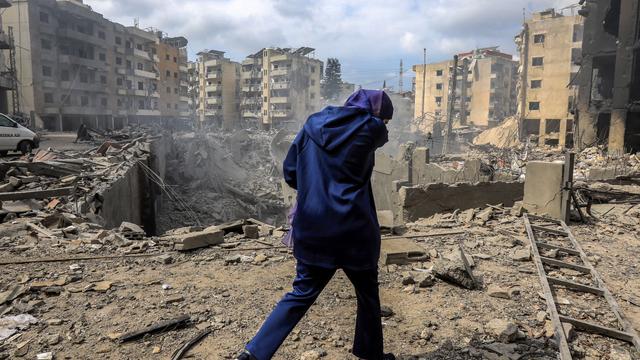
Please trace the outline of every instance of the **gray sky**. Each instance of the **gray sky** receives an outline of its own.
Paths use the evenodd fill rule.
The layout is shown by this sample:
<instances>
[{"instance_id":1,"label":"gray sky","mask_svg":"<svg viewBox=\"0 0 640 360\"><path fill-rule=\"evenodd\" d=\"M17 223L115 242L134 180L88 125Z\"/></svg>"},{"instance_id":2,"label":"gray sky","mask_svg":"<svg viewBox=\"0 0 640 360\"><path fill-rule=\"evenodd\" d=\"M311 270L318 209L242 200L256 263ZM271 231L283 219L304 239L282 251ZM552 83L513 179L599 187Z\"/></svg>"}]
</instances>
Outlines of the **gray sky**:
<instances>
[{"instance_id":1,"label":"gray sky","mask_svg":"<svg viewBox=\"0 0 640 360\"><path fill-rule=\"evenodd\" d=\"M404 60L406 75L404 89L410 89L411 65L422 62L422 48L427 47L429 63L451 57L455 53L471 50L476 47L499 46L504 52L515 53L513 39L520 29L524 10L526 14L552 7L559 9L578 2L575 0L348 0L142 0L84 0L87 4L110 19L126 25L133 25L135 17L139 19L140 27L155 27L173 36L181 35L188 38L190 56L205 48L226 51L229 57L238 61L264 47L293 47L306 46L316 48L316 57L324 61L328 57L339 57L343 68L343 79L370 87L378 86L386 78L389 85L397 86L400 59Z\"/></svg>"}]
</instances>

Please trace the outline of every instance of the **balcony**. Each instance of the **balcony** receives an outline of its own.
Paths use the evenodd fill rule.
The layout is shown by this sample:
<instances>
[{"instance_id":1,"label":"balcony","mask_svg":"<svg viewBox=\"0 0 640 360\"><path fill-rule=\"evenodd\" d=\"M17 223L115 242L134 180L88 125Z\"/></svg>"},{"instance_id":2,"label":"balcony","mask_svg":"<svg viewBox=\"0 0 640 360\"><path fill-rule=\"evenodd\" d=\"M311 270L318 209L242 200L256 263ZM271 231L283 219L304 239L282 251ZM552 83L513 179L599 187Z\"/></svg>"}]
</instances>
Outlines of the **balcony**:
<instances>
[{"instance_id":1,"label":"balcony","mask_svg":"<svg viewBox=\"0 0 640 360\"><path fill-rule=\"evenodd\" d=\"M185 80L180 80L179 85L183 87L188 87L189 85L189 83Z\"/></svg>"},{"instance_id":2,"label":"balcony","mask_svg":"<svg viewBox=\"0 0 640 360\"><path fill-rule=\"evenodd\" d=\"M43 87L48 88L59 88L56 85L55 81L48 80L44 80L42 83Z\"/></svg>"},{"instance_id":3,"label":"balcony","mask_svg":"<svg viewBox=\"0 0 640 360\"><path fill-rule=\"evenodd\" d=\"M65 63L79 65L106 71L107 69L104 63L93 59L81 58L81 57L66 55L59 55L58 58L60 63Z\"/></svg>"},{"instance_id":4,"label":"balcony","mask_svg":"<svg viewBox=\"0 0 640 360\"><path fill-rule=\"evenodd\" d=\"M290 83L288 82L276 82L271 84L271 89L289 89L290 87Z\"/></svg>"},{"instance_id":5,"label":"balcony","mask_svg":"<svg viewBox=\"0 0 640 360\"><path fill-rule=\"evenodd\" d=\"M206 73L205 78L208 79L221 79L222 77L222 72L218 71L219 72L212 72Z\"/></svg>"},{"instance_id":6,"label":"balcony","mask_svg":"<svg viewBox=\"0 0 640 360\"><path fill-rule=\"evenodd\" d=\"M187 102L187 104L190 100L191 99L187 96L180 96L179 99L180 102Z\"/></svg>"},{"instance_id":7,"label":"balcony","mask_svg":"<svg viewBox=\"0 0 640 360\"><path fill-rule=\"evenodd\" d=\"M242 91L245 92L262 92L262 87L259 85L243 85L242 87Z\"/></svg>"},{"instance_id":8,"label":"balcony","mask_svg":"<svg viewBox=\"0 0 640 360\"><path fill-rule=\"evenodd\" d=\"M120 54L126 54L125 50L126 49L122 46L115 45L114 48L115 53Z\"/></svg>"},{"instance_id":9,"label":"balcony","mask_svg":"<svg viewBox=\"0 0 640 360\"><path fill-rule=\"evenodd\" d=\"M214 60L208 60L204 61L204 65L205 67L210 66L220 66L222 63L222 61L217 59L212 59Z\"/></svg>"},{"instance_id":10,"label":"balcony","mask_svg":"<svg viewBox=\"0 0 640 360\"><path fill-rule=\"evenodd\" d=\"M152 58L148 52L134 48L133 51L133 55L147 60L151 60Z\"/></svg>"},{"instance_id":11,"label":"balcony","mask_svg":"<svg viewBox=\"0 0 640 360\"><path fill-rule=\"evenodd\" d=\"M255 105L262 104L263 101L262 98L257 97L254 97L250 98L244 98L241 100L241 104L244 105Z\"/></svg>"},{"instance_id":12,"label":"balcony","mask_svg":"<svg viewBox=\"0 0 640 360\"><path fill-rule=\"evenodd\" d=\"M179 71L182 72L188 72L188 67L184 65L180 65L179 67Z\"/></svg>"},{"instance_id":13,"label":"balcony","mask_svg":"<svg viewBox=\"0 0 640 360\"><path fill-rule=\"evenodd\" d=\"M128 95L129 90L125 89L118 89L117 92L118 95L124 95L122 96Z\"/></svg>"},{"instance_id":14,"label":"balcony","mask_svg":"<svg viewBox=\"0 0 640 360\"><path fill-rule=\"evenodd\" d=\"M272 110L270 113L271 116L275 118L283 118L291 116L292 112L291 110Z\"/></svg>"},{"instance_id":15,"label":"balcony","mask_svg":"<svg viewBox=\"0 0 640 360\"><path fill-rule=\"evenodd\" d=\"M274 70L271 70L270 73L271 76L284 76L289 74L289 70L287 69L278 69Z\"/></svg>"},{"instance_id":16,"label":"balcony","mask_svg":"<svg viewBox=\"0 0 640 360\"><path fill-rule=\"evenodd\" d=\"M156 91L152 93L148 96L155 98L160 98L160 96L159 92Z\"/></svg>"},{"instance_id":17,"label":"balcony","mask_svg":"<svg viewBox=\"0 0 640 360\"><path fill-rule=\"evenodd\" d=\"M98 38L92 35L76 31L69 28L58 28L57 32L57 36L90 43L102 47L106 47L106 41Z\"/></svg>"},{"instance_id":18,"label":"balcony","mask_svg":"<svg viewBox=\"0 0 640 360\"><path fill-rule=\"evenodd\" d=\"M10 49L11 47L11 43L8 34L4 33L5 32L0 32L0 49Z\"/></svg>"},{"instance_id":19,"label":"balcony","mask_svg":"<svg viewBox=\"0 0 640 360\"><path fill-rule=\"evenodd\" d=\"M161 116L161 112L158 110L142 109L138 109L135 114L139 116Z\"/></svg>"},{"instance_id":20,"label":"balcony","mask_svg":"<svg viewBox=\"0 0 640 360\"><path fill-rule=\"evenodd\" d=\"M205 86L205 92L221 92L222 90L222 85L216 84L218 85L209 85Z\"/></svg>"},{"instance_id":21,"label":"balcony","mask_svg":"<svg viewBox=\"0 0 640 360\"><path fill-rule=\"evenodd\" d=\"M209 97L211 98L206 98L206 104L208 104L217 105L222 104L222 98L220 97Z\"/></svg>"},{"instance_id":22,"label":"balcony","mask_svg":"<svg viewBox=\"0 0 640 360\"><path fill-rule=\"evenodd\" d=\"M256 118L260 117L260 112L252 111L243 111L242 113L242 117L251 118Z\"/></svg>"},{"instance_id":23,"label":"balcony","mask_svg":"<svg viewBox=\"0 0 640 360\"><path fill-rule=\"evenodd\" d=\"M77 81L73 83L69 81L60 81L60 90L65 91L71 90L80 91L97 92L104 93L108 91L108 90L105 84L93 83L84 83Z\"/></svg>"},{"instance_id":24,"label":"balcony","mask_svg":"<svg viewBox=\"0 0 640 360\"><path fill-rule=\"evenodd\" d=\"M285 61L288 60L288 55L274 55L276 56L271 56L270 60L273 62L281 61Z\"/></svg>"},{"instance_id":25,"label":"balcony","mask_svg":"<svg viewBox=\"0 0 640 360\"><path fill-rule=\"evenodd\" d=\"M137 96L141 96L145 97L149 95L147 90L134 90L133 93L133 95Z\"/></svg>"},{"instance_id":26,"label":"balcony","mask_svg":"<svg viewBox=\"0 0 640 360\"><path fill-rule=\"evenodd\" d=\"M205 111L205 115L212 116L223 115L222 110L218 109L206 109Z\"/></svg>"},{"instance_id":27,"label":"balcony","mask_svg":"<svg viewBox=\"0 0 640 360\"><path fill-rule=\"evenodd\" d=\"M134 72L135 75L140 77L152 79L159 79L159 74L158 74L154 72L136 69Z\"/></svg>"},{"instance_id":28,"label":"balcony","mask_svg":"<svg viewBox=\"0 0 640 360\"><path fill-rule=\"evenodd\" d=\"M289 102L289 98L287 97L271 97L270 99L270 103L277 104L285 104Z\"/></svg>"},{"instance_id":29,"label":"balcony","mask_svg":"<svg viewBox=\"0 0 640 360\"><path fill-rule=\"evenodd\" d=\"M179 116L184 117L188 117L192 116L192 113L189 111L180 111L179 114Z\"/></svg>"}]
</instances>

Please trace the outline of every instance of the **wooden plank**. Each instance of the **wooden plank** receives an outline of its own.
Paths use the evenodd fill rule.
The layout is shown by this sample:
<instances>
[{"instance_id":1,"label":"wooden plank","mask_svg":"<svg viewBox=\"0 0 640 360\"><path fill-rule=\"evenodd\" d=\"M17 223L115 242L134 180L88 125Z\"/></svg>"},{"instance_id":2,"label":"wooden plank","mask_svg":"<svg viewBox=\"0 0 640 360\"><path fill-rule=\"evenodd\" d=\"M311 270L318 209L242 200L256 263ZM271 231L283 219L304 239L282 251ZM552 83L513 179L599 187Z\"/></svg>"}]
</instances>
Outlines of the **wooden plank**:
<instances>
[{"instance_id":1,"label":"wooden plank","mask_svg":"<svg viewBox=\"0 0 640 360\"><path fill-rule=\"evenodd\" d=\"M54 233L47 229L43 227L33 223L27 222L26 224L27 228L31 229L42 234L47 237L51 238L55 238L56 237Z\"/></svg>"},{"instance_id":2,"label":"wooden plank","mask_svg":"<svg viewBox=\"0 0 640 360\"><path fill-rule=\"evenodd\" d=\"M564 286L572 289L590 293L601 296L603 296L604 292L603 289L586 285L581 284L571 281L563 279L552 277L546 277L550 284Z\"/></svg>"},{"instance_id":3,"label":"wooden plank","mask_svg":"<svg viewBox=\"0 0 640 360\"><path fill-rule=\"evenodd\" d=\"M561 268L566 268L575 270L586 274L590 274L590 269L587 267L575 264L573 264L565 262L550 258L540 256L541 260L545 264Z\"/></svg>"},{"instance_id":4,"label":"wooden plank","mask_svg":"<svg viewBox=\"0 0 640 360\"><path fill-rule=\"evenodd\" d=\"M532 229L537 231L541 231L567 237L568 235L565 231L554 229L549 228L541 226L533 225L531 225Z\"/></svg>"},{"instance_id":5,"label":"wooden plank","mask_svg":"<svg viewBox=\"0 0 640 360\"><path fill-rule=\"evenodd\" d=\"M597 324L585 321L562 315L560 315L560 319L562 322L569 323L573 325L578 329L599 334L608 337L624 341L633 344L633 335L627 332L626 332L611 328L602 326Z\"/></svg>"},{"instance_id":6,"label":"wooden plank","mask_svg":"<svg viewBox=\"0 0 640 360\"><path fill-rule=\"evenodd\" d=\"M469 231L461 230L456 230L452 231L439 232L427 233L420 233L408 235L398 236L394 236L382 237L382 240L403 239L407 239L427 237L436 237L452 235L463 234L468 232Z\"/></svg>"},{"instance_id":7,"label":"wooden plank","mask_svg":"<svg viewBox=\"0 0 640 360\"><path fill-rule=\"evenodd\" d=\"M580 252L574 249L570 249L568 248L562 247L547 243L537 242L537 247L542 248L553 250L557 250L571 255L580 255Z\"/></svg>"},{"instance_id":8,"label":"wooden plank","mask_svg":"<svg viewBox=\"0 0 640 360\"><path fill-rule=\"evenodd\" d=\"M586 254L579 243L574 237L566 223L561 222L561 225L565 231L569 234L569 238L573 245L580 253L581 260L590 270L591 275L597 287L601 288L604 292L603 295L611 308L611 309L624 331L632 335L632 342L636 349L640 352L640 338L631 323L626 319L617 302L605 285L599 274L591 264Z\"/></svg>"},{"instance_id":9,"label":"wooden plank","mask_svg":"<svg viewBox=\"0 0 640 360\"><path fill-rule=\"evenodd\" d=\"M538 215L531 214L527 214L529 219L533 220L546 221L550 223L551 224L559 224L562 222L559 220L553 219L551 218Z\"/></svg>"},{"instance_id":10,"label":"wooden plank","mask_svg":"<svg viewBox=\"0 0 640 360\"><path fill-rule=\"evenodd\" d=\"M65 187L61 188L42 190L34 190L24 191L6 192L0 193L0 201L13 201L18 200L39 199L43 199L53 197L72 195L74 191L74 187Z\"/></svg>"},{"instance_id":11,"label":"wooden plank","mask_svg":"<svg viewBox=\"0 0 640 360\"><path fill-rule=\"evenodd\" d=\"M547 311L549 314L554 330L554 336L558 345L560 360L571 360L572 358L571 354L563 327L560 321L559 316L553 295L547 277L539 252L535 235L530 223L528 214L523 214L523 220L531 247L534 262L537 268L543 292L547 305Z\"/></svg>"},{"instance_id":12,"label":"wooden plank","mask_svg":"<svg viewBox=\"0 0 640 360\"><path fill-rule=\"evenodd\" d=\"M561 213L562 211L564 222L569 221L570 215L571 193L573 185L573 176L575 160L575 152L565 151L565 162L563 170L562 197L562 202L561 204L562 208Z\"/></svg>"}]
</instances>

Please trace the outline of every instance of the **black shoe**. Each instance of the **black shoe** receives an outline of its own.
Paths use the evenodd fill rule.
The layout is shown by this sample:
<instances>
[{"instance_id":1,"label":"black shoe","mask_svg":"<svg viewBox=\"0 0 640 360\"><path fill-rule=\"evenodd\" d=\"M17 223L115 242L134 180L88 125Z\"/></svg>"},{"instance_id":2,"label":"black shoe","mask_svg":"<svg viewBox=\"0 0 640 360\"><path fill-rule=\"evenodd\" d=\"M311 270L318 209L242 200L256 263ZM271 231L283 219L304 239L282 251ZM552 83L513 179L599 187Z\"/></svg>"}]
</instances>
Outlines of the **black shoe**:
<instances>
[{"instance_id":1,"label":"black shoe","mask_svg":"<svg viewBox=\"0 0 640 360\"><path fill-rule=\"evenodd\" d=\"M383 355L383 360L396 360L396 358L394 354L390 353L386 354Z\"/></svg>"},{"instance_id":2,"label":"black shoe","mask_svg":"<svg viewBox=\"0 0 640 360\"><path fill-rule=\"evenodd\" d=\"M258 360L253 355L246 350L242 350L244 351L234 360ZM393 359L395 359L394 357Z\"/></svg>"}]
</instances>

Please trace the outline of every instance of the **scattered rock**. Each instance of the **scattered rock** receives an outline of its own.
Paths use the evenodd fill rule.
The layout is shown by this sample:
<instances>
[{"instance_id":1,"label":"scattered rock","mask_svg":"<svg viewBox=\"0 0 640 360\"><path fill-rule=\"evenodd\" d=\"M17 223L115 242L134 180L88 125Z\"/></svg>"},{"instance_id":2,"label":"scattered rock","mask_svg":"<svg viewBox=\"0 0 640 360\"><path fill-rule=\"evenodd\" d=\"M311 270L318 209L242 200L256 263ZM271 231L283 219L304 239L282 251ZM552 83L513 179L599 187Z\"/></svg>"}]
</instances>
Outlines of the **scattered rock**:
<instances>
[{"instance_id":1,"label":"scattered rock","mask_svg":"<svg viewBox=\"0 0 640 360\"><path fill-rule=\"evenodd\" d=\"M436 277L442 280L462 287L468 289L475 289L475 282L469 275L461 262L457 262L441 259L436 261L433 267L433 271Z\"/></svg>"},{"instance_id":2,"label":"scattered rock","mask_svg":"<svg viewBox=\"0 0 640 360\"><path fill-rule=\"evenodd\" d=\"M51 346L59 344L62 340L62 337L59 335L61 334L54 334L46 337L46 343Z\"/></svg>"},{"instance_id":3,"label":"scattered rock","mask_svg":"<svg viewBox=\"0 0 640 360\"><path fill-rule=\"evenodd\" d=\"M381 305L381 317L386 318L393 316L395 314L391 307L383 305Z\"/></svg>"},{"instance_id":4,"label":"scattered rock","mask_svg":"<svg viewBox=\"0 0 640 360\"><path fill-rule=\"evenodd\" d=\"M170 304L184 301L184 297L182 295L178 294L169 297L165 299L165 303L168 304Z\"/></svg>"},{"instance_id":5,"label":"scattered rock","mask_svg":"<svg viewBox=\"0 0 640 360\"><path fill-rule=\"evenodd\" d=\"M416 282L420 288L425 288L433 286L435 283L435 276L431 273L424 273L417 276L416 277Z\"/></svg>"},{"instance_id":6,"label":"scattered rock","mask_svg":"<svg viewBox=\"0 0 640 360\"><path fill-rule=\"evenodd\" d=\"M243 229L243 233L246 238L253 239L258 239L260 236L260 228L256 225L245 225L241 228Z\"/></svg>"},{"instance_id":7,"label":"scattered rock","mask_svg":"<svg viewBox=\"0 0 640 360\"><path fill-rule=\"evenodd\" d=\"M402 281L402 285L406 285L404 286L415 284L416 282L412 274L408 273L405 273L403 276Z\"/></svg>"},{"instance_id":8,"label":"scattered rock","mask_svg":"<svg viewBox=\"0 0 640 360\"><path fill-rule=\"evenodd\" d=\"M268 258L265 254L261 253L257 255L256 256L253 260L253 263L258 264L264 263L264 262L268 260Z\"/></svg>"},{"instance_id":9,"label":"scattered rock","mask_svg":"<svg viewBox=\"0 0 640 360\"><path fill-rule=\"evenodd\" d=\"M494 337L499 341L503 342L508 343L512 342L516 340L518 335L518 328L513 322L503 319L493 319L487 323L484 327L487 332Z\"/></svg>"},{"instance_id":10,"label":"scattered rock","mask_svg":"<svg viewBox=\"0 0 640 360\"><path fill-rule=\"evenodd\" d=\"M157 257L156 260L160 263L166 265L173 263L174 260L172 256L168 254L164 254Z\"/></svg>"},{"instance_id":11,"label":"scattered rock","mask_svg":"<svg viewBox=\"0 0 640 360\"><path fill-rule=\"evenodd\" d=\"M315 349L306 352L302 354L300 360L316 360L321 358L327 355L326 351L322 349Z\"/></svg>"},{"instance_id":12,"label":"scattered rock","mask_svg":"<svg viewBox=\"0 0 640 360\"><path fill-rule=\"evenodd\" d=\"M525 247L527 248L515 249L513 252L511 256L512 260L517 261L529 261L531 258L531 253L529 247Z\"/></svg>"},{"instance_id":13,"label":"scattered rock","mask_svg":"<svg viewBox=\"0 0 640 360\"><path fill-rule=\"evenodd\" d=\"M487 290L488 295L492 297L504 299L511 299L511 297L508 290L501 287L495 284L490 284Z\"/></svg>"}]
</instances>

